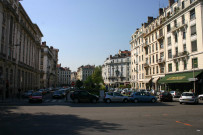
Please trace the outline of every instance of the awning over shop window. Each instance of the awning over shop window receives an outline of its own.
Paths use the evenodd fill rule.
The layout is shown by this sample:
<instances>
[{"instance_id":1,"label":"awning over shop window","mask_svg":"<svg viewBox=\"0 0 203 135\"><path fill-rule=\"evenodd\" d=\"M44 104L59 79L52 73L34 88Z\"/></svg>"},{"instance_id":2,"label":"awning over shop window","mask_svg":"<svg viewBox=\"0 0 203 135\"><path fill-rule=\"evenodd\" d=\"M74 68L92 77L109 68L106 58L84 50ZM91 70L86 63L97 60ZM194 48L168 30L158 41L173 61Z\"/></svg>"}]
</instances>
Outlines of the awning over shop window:
<instances>
[{"instance_id":1,"label":"awning over shop window","mask_svg":"<svg viewBox=\"0 0 203 135\"><path fill-rule=\"evenodd\" d=\"M150 78L146 79L143 79L143 83L150 83L148 82L152 79Z\"/></svg>"},{"instance_id":2,"label":"awning over shop window","mask_svg":"<svg viewBox=\"0 0 203 135\"><path fill-rule=\"evenodd\" d=\"M160 77L156 77L154 78L153 78L152 82L155 83L156 83L159 78Z\"/></svg>"},{"instance_id":3,"label":"awning over shop window","mask_svg":"<svg viewBox=\"0 0 203 135\"><path fill-rule=\"evenodd\" d=\"M186 73L181 73L171 74L167 75L158 81L158 83L187 83L191 82L187 79L192 78L193 78L193 72L184 72ZM203 72L201 71L195 71L194 73L194 77L196 77L201 73Z\"/></svg>"}]
</instances>

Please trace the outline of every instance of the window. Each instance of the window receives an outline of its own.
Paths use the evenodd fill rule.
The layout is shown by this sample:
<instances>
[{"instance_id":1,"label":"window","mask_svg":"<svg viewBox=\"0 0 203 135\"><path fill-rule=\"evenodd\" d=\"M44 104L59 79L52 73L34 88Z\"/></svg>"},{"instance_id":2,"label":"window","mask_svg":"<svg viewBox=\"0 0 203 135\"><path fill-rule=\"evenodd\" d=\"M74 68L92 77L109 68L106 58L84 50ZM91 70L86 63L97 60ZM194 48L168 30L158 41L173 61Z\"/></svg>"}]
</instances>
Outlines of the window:
<instances>
[{"instance_id":1,"label":"window","mask_svg":"<svg viewBox=\"0 0 203 135\"><path fill-rule=\"evenodd\" d=\"M186 52L186 44L184 44L183 47L183 51Z\"/></svg>"},{"instance_id":2,"label":"window","mask_svg":"<svg viewBox=\"0 0 203 135\"><path fill-rule=\"evenodd\" d=\"M171 44L171 37L168 37L168 46L172 45Z\"/></svg>"},{"instance_id":3,"label":"window","mask_svg":"<svg viewBox=\"0 0 203 135\"><path fill-rule=\"evenodd\" d=\"M170 32L171 28L170 25L171 24L167 25L167 32Z\"/></svg>"},{"instance_id":4,"label":"window","mask_svg":"<svg viewBox=\"0 0 203 135\"><path fill-rule=\"evenodd\" d=\"M197 51L197 41L195 40L196 41L192 41L191 44L192 52Z\"/></svg>"},{"instance_id":5,"label":"window","mask_svg":"<svg viewBox=\"0 0 203 135\"><path fill-rule=\"evenodd\" d=\"M158 50L158 46L156 42L156 52Z\"/></svg>"},{"instance_id":6,"label":"window","mask_svg":"<svg viewBox=\"0 0 203 135\"><path fill-rule=\"evenodd\" d=\"M185 4L183 0L182 2L182 9L186 8L185 7Z\"/></svg>"},{"instance_id":7,"label":"window","mask_svg":"<svg viewBox=\"0 0 203 135\"><path fill-rule=\"evenodd\" d=\"M184 66L184 70L187 70L187 61L185 59L183 62Z\"/></svg>"},{"instance_id":8,"label":"window","mask_svg":"<svg viewBox=\"0 0 203 135\"><path fill-rule=\"evenodd\" d=\"M182 19L182 24L185 24L185 16L183 14Z\"/></svg>"},{"instance_id":9,"label":"window","mask_svg":"<svg viewBox=\"0 0 203 135\"><path fill-rule=\"evenodd\" d=\"M164 40L160 41L160 49L163 49L164 48L163 41Z\"/></svg>"},{"instance_id":10,"label":"window","mask_svg":"<svg viewBox=\"0 0 203 135\"><path fill-rule=\"evenodd\" d=\"M171 63L169 64L168 65L168 72L172 72L172 63Z\"/></svg>"},{"instance_id":11,"label":"window","mask_svg":"<svg viewBox=\"0 0 203 135\"><path fill-rule=\"evenodd\" d=\"M156 71L158 75L159 70L158 66L156 66Z\"/></svg>"},{"instance_id":12,"label":"window","mask_svg":"<svg viewBox=\"0 0 203 135\"><path fill-rule=\"evenodd\" d=\"M186 34L184 30L183 32L182 36L183 34L183 39L186 39Z\"/></svg>"},{"instance_id":13,"label":"window","mask_svg":"<svg viewBox=\"0 0 203 135\"><path fill-rule=\"evenodd\" d=\"M175 55L178 56L178 47L176 47L175 50L176 51Z\"/></svg>"},{"instance_id":14,"label":"window","mask_svg":"<svg viewBox=\"0 0 203 135\"><path fill-rule=\"evenodd\" d=\"M192 3L196 0L190 0L190 3Z\"/></svg>"},{"instance_id":15,"label":"window","mask_svg":"<svg viewBox=\"0 0 203 135\"><path fill-rule=\"evenodd\" d=\"M152 52L154 52L154 43L152 46Z\"/></svg>"},{"instance_id":16,"label":"window","mask_svg":"<svg viewBox=\"0 0 203 135\"><path fill-rule=\"evenodd\" d=\"M176 32L175 37L175 43L179 42L178 41L178 36Z\"/></svg>"},{"instance_id":17,"label":"window","mask_svg":"<svg viewBox=\"0 0 203 135\"><path fill-rule=\"evenodd\" d=\"M177 27L177 20L174 20L174 27Z\"/></svg>"},{"instance_id":18,"label":"window","mask_svg":"<svg viewBox=\"0 0 203 135\"><path fill-rule=\"evenodd\" d=\"M194 26L191 26L191 36L196 35L196 25L192 25Z\"/></svg>"},{"instance_id":19,"label":"window","mask_svg":"<svg viewBox=\"0 0 203 135\"><path fill-rule=\"evenodd\" d=\"M197 58L193 58L192 61L192 68L198 68L198 59Z\"/></svg>"},{"instance_id":20,"label":"window","mask_svg":"<svg viewBox=\"0 0 203 135\"><path fill-rule=\"evenodd\" d=\"M190 12L190 20L196 19L195 18L195 9L192 9Z\"/></svg>"},{"instance_id":21,"label":"window","mask_svg":"<svg viewBox=\"0 0 203 135\"><path fill-rule=\"evenodd\" d=\"M169 50L168 51L168 58L172 58L172 53L171 49Z\"/></svg>"},{"instance_id":22,"label":"window","mask_svg":"<svg viewBox=\"0 0 203 135\"><path fill-rule=\"evenodd\" d=\"M179 62L176 62L176 71L179 71Z\"/></svg>"}]
</instances>

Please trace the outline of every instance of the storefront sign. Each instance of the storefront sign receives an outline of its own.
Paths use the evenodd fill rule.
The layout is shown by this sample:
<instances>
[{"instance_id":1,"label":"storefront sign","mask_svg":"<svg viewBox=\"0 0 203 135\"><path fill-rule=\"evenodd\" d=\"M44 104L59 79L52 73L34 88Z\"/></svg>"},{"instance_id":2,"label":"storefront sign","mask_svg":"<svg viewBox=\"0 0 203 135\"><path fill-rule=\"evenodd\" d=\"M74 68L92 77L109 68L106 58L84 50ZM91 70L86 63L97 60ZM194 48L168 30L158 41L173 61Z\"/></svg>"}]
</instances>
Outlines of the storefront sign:
<instances>
[{"instance_id":1,"label":"storefront sign","mask_svg":"<svg viewBox=\"0 0 203 135\"><path fill-rule=\"evenodd\" d=\"M174 77L170 77L166 80L181 80L185 78L187 76L178 76Z\"/></svg>"}]
</instances>

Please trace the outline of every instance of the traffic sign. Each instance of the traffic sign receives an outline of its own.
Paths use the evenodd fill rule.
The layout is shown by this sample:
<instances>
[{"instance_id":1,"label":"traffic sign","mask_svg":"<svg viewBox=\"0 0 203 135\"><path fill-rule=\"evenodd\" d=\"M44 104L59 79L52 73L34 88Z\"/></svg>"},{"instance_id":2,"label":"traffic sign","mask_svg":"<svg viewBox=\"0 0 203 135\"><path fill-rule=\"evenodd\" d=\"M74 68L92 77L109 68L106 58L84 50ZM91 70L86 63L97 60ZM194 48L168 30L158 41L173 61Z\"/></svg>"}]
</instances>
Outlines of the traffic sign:
<instances>
[{"instance_id":1,"label":"traffic sign","mask_svg":"<svg viewBox=\"0 0 203 135\"><path fill-rule=\"evenodd\" d=\"M197 81L199 79L195 78L187 78L189 79L187 80L192 82L193 81Z\"/></svg>"}]
</instances>

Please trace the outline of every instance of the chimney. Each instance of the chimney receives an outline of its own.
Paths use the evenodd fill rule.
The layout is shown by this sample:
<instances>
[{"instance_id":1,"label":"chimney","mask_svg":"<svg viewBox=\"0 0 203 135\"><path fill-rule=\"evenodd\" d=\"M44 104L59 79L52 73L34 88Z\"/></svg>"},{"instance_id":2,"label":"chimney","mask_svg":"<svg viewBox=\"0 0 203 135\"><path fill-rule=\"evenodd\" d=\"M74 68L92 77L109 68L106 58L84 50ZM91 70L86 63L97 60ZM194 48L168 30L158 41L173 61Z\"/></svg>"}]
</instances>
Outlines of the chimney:
<instances>
[{"instance_id":1,"label":"chimney","mask_svg":"<svg viewBox=\"0 0 203 135\"><path fill-rule=\"evenodd\" d=\"M171 7L175 2L175 0L169 0L169 7Z\"/></svg>"},{"instance_id":2,"label":"chimney","mask_svg":"<svg viewBox=\"0 0 203 135\"><path fill-rule=\"evenodd\" d=\"M150 24L153 20L155 18L148 16L148 23Z\"/></svg>"},{"instance_id":3,"label":"chimney","mask_svg":"<svg viewBox=\"0 0 203 135\"><path fill-rule=\"evenodd\" d=\"M159 16L163 15L163 8L159 8Z\"/></svg>"},{"instance_id":4,"label":"chimney","mask_svg":"<svg viewBox=\"0 0 203 135\"><path fill-rule=\"evenodd\" d=\"M42 45L45 46L46 46L46 41L42 42Z\"/></svg>"}]
</instances>

